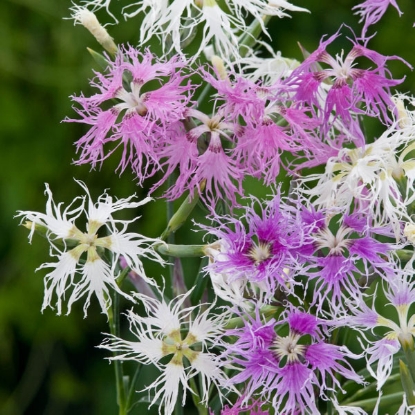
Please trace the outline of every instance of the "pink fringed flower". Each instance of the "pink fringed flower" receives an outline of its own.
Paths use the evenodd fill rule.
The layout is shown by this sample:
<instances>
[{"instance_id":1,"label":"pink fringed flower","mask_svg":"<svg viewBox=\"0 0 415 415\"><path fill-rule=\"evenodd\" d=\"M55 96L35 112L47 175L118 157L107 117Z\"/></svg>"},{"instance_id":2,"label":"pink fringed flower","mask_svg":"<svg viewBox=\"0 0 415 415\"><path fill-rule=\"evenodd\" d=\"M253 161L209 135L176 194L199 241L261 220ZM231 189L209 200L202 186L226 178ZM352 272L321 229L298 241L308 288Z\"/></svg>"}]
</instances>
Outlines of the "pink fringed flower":
<instances>
[{"instance_id":1,"label":"pink fringed flower","mask_svg":"<svg viewBox=\"0 0 415 415\"><path fill-rule=\"evenodd\" d=\"M361 18L359 22L360 23L364 21L364 26L362 30L362 38L366 38L366 33L368 28L379 21L385 13L390 4L398 11L400 17L402 13L397 4L395 0L367 0L353 7L352 10L356 10L355 14L360 15Z\"/></svg>"},{"instance_id":2,"label":"pink fringed flower","mask_svg":"<svg viewBox=\"0 0 415 415\"><path fill-rule=\"evenodd\" d=\"M107 73L96 73L96 78L90 84L100 91L90 97L80 96L71 98L82 107L74 109L82 119L65 119L68 121L89 124L91 128L76 144L80 157L76 164L90 163L93 167L100 164L120 146L123 150L121 160L118 167L122 173L129 165L137 175L139 183L161 168L159 162L158 148L163 145L166 132L170 125L184 118L184 113L192 92L191 83L184 85L185 77L183 70L186 62L175 56L168 61L158 61L148 49L144 54L130 46L123 49L117 56L114 62L110 62Z\"/></svg>"},{"instance_id":3,"label":"pink fringed flower","mask_svg":"<svg viewBox=\"0 0 415 415\"><path fill-rule=\"evenodd\" d=\"M341 216L336 225L336 218L330 219L331 212L327 212L327 223L318 230L313 236L315 248L315 256L308 262L313 265L314 270L307 266L304 273L308 279L315 281L312 305L316 306L318 313L322 310L326 301L328 301L333 314L336 315L344 306L344 299L353 298L359 295L361 291L361 287L367 284L370 276L376 272L386 278L394 273L387 256L392 249L391 244L381 242L375 239L375 233L382 231L373 227L369 217L357 214ZM390 228L381 229L385 235L388 231L390 236L394 234Z\"/></svg>"},{"instance_id":4,"label":"pink fringed flower","mask_svg":"<svg viewBox=\"0 0 415 415\"><path fill-rule=\"evenodd\" d=\"M388 112L388 107L395 108L390 92L390 88L401 83L404 79L396 80L389 77L390 73L385 64L390 60L400 60L407 63L397 56L384 56L355 41L351 50L343 59L343 55L332 56L327 52L327 48L334 40L340 36L338 31L326 40L320 42L318 49L310 54L300 66L295 69L291 76L284 81L293 91L295 100L304 102L322 112L324 121L327 129L335 120L339 119L344 122L350 132L354 135L358 134L359 128L353 115L363 113L370 116L382 118L385 122L392 122ZM360 69L356 67L356 60L360 57L366 58L376 66L372 69ZM329 68L316 70L316 64L326 64Z\"/></svg>"},{"instance_id":5,"label":"pink fringed flower","mask_svg":"<svg viewBox=\"0 0 415 415\"><path fill-rule=\"evenodd\" d=\"M188 131L187 135L189 142L199 142L200 155L197 160L194 174L191 178L189 184L189 189L200 188L201 181L205 181L205 189L201 197L207 201L209 207L213 208L219 199L227 199L232 205L236 205L236 194L242 195L242 181L244 174L243 169L237 161L232 157L228 153L223 147L221 137L228 141L232 141L239 128L238 124L230 121L228 116L223 111L219 111L211 117L195 109L189 109L186 115L197 120L201 123Z\"/></svg>"}]
</instances>

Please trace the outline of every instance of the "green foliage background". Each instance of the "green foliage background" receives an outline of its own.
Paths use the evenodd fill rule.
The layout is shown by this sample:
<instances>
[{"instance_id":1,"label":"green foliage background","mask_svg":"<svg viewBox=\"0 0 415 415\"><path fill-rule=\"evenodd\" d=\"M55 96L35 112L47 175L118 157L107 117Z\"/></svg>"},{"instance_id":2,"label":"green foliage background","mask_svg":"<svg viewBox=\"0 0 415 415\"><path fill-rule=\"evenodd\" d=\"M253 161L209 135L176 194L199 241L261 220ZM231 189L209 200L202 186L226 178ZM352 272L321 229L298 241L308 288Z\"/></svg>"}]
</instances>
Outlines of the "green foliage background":
<instances>
[{"instance_id":1,"label":"green foliage background","mask_svg":"<svg viewBox=\"0 0 415 415\"><path fill-rule=\"evenodd\" d=\"M50 309L41 314L44 271L33 272L39 265L49 261L48 243L35 235L32 246L27 243L27 229L18 226L18 220L13 218L17 210L43 211L45 206L44 183L49 183L57 201L69 202L81 192L73 178L84 180L95 198L107 188L117 197L125 197L135 192L143 197L146 191L137 187L131 174L127 172L120 178L114 171L117 161L107 161L101 171L90 171L88 166L77 167L72 164L75 156L73 143L87 131L80 124L60 123L66 116L76 118L68 96L83 91L86 95L91 92L87 80L92 77L91 68L95 66L85 47L100 48L85 29L64 18L69 16L70 0L0 0L0 141L0 411L1 415L44 414L94 414L107 415L116 413L115 392L113 385L113 367L103 360L107 353L95 348L102 340L102 332L107 332L106 319L93 302L87 320L83 318L82 305L78 302L69 316L58 316ZM316 48L322 35L335 33L343 22L358 30L357 19L349 10L360 1L292 0L295 4L310 9L311 14L292 13L292 19L272 20L269 28L274 37L273 46L285 56L301 59L297 41L310 51ZM379 34L369 43L370 47L386 55L399 55L415 66L415 4L413 0L397 0L404 14L400 19L395 9L390 8L380 23L375 26ZM149 236L159 236L165 224L165 208L161 202L152 204L139 212L143 217L138 223L138 231ZM118 43L128 42L134 45L138 38L139 18L107 28ZM391 62L390 67L395 78L407 77L400 90L415 93L415 76L400 62ZM183 240L195 240L194 232L183 230L177 236ZM115 11L128 2L113 1ZM134 412L138 414L146 407L138 405ZM100 13L102 21L108 21L106 13ZM351 45L344 40L345 54ZM185 264L186 269L192 273L193 265ZM160 274L161 270L154 268L152 272Z\"/></svg>"}]
</instances>

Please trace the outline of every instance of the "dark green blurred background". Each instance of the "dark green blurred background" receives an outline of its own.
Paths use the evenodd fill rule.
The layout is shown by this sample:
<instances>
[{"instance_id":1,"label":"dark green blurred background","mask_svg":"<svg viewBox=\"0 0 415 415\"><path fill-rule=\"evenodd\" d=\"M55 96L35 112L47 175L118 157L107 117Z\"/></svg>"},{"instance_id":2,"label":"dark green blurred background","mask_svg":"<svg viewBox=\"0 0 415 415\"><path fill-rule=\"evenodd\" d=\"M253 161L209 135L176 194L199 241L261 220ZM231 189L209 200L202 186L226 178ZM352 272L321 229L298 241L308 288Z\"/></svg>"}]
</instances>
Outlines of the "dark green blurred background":
<instances>
[{"instance_id":1,"label":"dark green blurred background","mask_svg":"<svg viewBox=\"0 0 415 415\"><path fill-rule=\"evenodd\" d=\"M75 156L73 143L87 130L81 125L60 122L67 116L75 117L68 95L82 91L87 95L91 92L87 80L92 77L93 63L85 47L99 48L89 33L81 26L74 27L72 20L62 20L69 15L70 0L0 0L0 122L1 130L0 167L0 415L40 414L117 414L113 384L113 367L103 360L107 353L94 348L102 339L101 333L107 331L106 320L93 301L87 320L83 318L81 302L76 304L70 316L58 316L50 309L41 314L44 269L35 274L34 269L49 260L47 242L35 234L32 245L28 245L27 232L13 216L17 210L45 210L44 182L49 183L57 201L70 202L81 191L72 178L85 180L95 198L107 187L116 197L125 197L135 192L142 196L145 192L136 186L132 176L127 172L120 178L113 172L117 161L105 163L101 172L89 171L88 166L76 167L71 163ZM292 19L272 20L270 29L274 36L273 46L285 56L301 59L297 40L309 51L315 50L322 35L334 33L343 21L357 30L357 19L349 9L359 1L341 0L292 0L295 4L309 9L313 14L292 13ZM368 46L386 55L399 55L415 66L415 5L413 0L398 0L404 15L400 19L395 9L390 8L383 19L375 28L379 33ZM165 225L164 205L155 203L139 212L143 217L139 224L139 231L150 236L158 236ZM108 28L117 42L129 42L134 45L138 36L138 20L132 20L126 23L121 20L122 24ZM399 90L415 92L415 77L402 63L391 62L394 78L408 77ZM196 238L193 232L182 230L177 237L183 241ZM113 1L115 11L127 2ZM146 407L138 405L134 412L138 414ZM343 42L347 53L350 43ZM100 16L104 22L107 16L103 12ZM192 263L185 268L192 271ZM151 272L160 273L155 267Z\"/></svg>"}]
</instances>

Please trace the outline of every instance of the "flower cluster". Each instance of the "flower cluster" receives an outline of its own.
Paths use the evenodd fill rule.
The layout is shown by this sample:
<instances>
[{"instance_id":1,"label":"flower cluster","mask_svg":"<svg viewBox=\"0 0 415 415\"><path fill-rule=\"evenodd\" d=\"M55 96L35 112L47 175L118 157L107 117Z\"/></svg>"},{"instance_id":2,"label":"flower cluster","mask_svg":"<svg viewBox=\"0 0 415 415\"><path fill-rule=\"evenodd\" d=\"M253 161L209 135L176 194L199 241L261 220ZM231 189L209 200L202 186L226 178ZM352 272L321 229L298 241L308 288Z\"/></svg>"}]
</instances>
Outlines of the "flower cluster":
<instances>
[{"instance_id":1,"label":"flower cluster","mask_svg":"<svg viewBox=\"0 0 415 415\"><path fill-rule=\"evenodd\" d=\"M285 11L305 11L285 1L159 0L129 4L122 11L128 17L144 14L140 30L140 47L117 45L88 9L74 5L74 20L87 26L109 54L99 57L108 67L90 82L96 94L72 96L78 118L64 120L88 125L88 131L76 141L77 163L101 167L108 157L119 157L118 172L132 169L140 186L150 185L150 194L157 194L169 204L169 222L159 239L126 231L133 221L114 219L114 214L123 209L136 209L151 200L134 201L134 196L114 201L106 192L94 203L85 184L78 182L86 194L75 199L67 208L55 203L48 185L46 213L23 211L17 214L30 230L30 242L35 231L47 237L55 262L43 264L40 268L53 268L46 276L43 309L55 306L59 315L65 300L69 313L74 302L85 296L84 315L94 294L104 314L108 315L111 331L99 347L114 353L109 359L116 367L120 412L127 413L132 404L121 371L122 362L132 360L160 371L158 378L144 387L151 405L157 405L160 413L171 415L180 403L185 407L190 392L199 413L310 415L325 413L366 415L350 385L376 384L378 396L364 401L374 415L382 411L382 394L392 373L397 371L395 355L402 352L408 362L399 364L405 394L397 414L409 414L415 404L411 389L415 383L415 317L409 312L415 301L414 263L415 259L415 98L390 91L406 79L395 79L387 65L393 60L411 66L397 55L385 56L369 47L368 27L379 21L389 4L401 12L395 0L367 0L353 8L364 23L360 38L352 32L350 52L331 53L342 33L350 29L345 24L333 35L322 38L316 50L304 53L303 62L286 59L272 50L272 58L259 58L251 49L259 31L264 32L270 16L285 17ZM197 246L175 244L174 234L186 221L201 200L209 213L197 227L204 236ZM119 294L137 307L126 312L133 341L120 336L115 315L119 303L110 300ZM170 277L163 278L163 290L145 272L143 258L165 265L162 255L169 256ZM185 277L180 257L203 255L198 274ZM262 199L246 190L247 177L273 194ZM153 35L160 39L163 51L161 57L142 47ZM194 56L187 58L184 48L193 41L198 26L203 32ZM110 0L84 1L92 11L105 7L109 12ZM369 119L383 130L374 136L368 134L363 123ZM126 293L122 285L127 274L138 292ZM173 214L173 202L188 192L189 196ZM197 61L204 50L212 65ZM365 365L370 376L364 379L357 370ZM77 224L85 217L87 223L85 232ZM387 313L385 306L396 311L396 317Z\"/></svg>"}]
</instances>

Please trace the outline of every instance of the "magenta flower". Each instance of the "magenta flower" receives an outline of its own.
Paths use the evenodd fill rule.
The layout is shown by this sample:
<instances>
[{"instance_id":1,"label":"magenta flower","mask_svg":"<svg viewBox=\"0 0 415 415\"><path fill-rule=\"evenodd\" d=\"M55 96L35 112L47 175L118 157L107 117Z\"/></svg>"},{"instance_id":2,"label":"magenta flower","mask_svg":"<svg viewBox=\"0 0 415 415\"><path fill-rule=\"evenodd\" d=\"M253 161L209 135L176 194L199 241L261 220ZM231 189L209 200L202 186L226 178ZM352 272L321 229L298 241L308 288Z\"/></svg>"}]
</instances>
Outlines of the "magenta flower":
<instances>
[{"instance_id":1,"label":"magenta flower","mask_svg":"<svg viewBox=\"0 0 415 415\"><path fill-rule=\"evenodd\" d=\"M364 22L364 26L362 30L362 38L365 38L368 27L378 22L382 17L386 11L391 4L398 12L401 17L402 13L399 8L395 0L367 0L353 7L352 10L356 10L355 14L360 15L361 19L360 18L359 23Z\"/></svg>"},{"instance_id":2,"label":"magenta flower","mask_svg":"<svg viewBox=\"0 0 415 415\"><path fill-rule=\"evenodd\" d=\"M255 212L259 201L253 198L251 206L245 207L245 212L238 218L227 216L222 217L216 216L215 220L219 225L211 227L203 226L209 233L217 237L218 241L212 244L210 252L212 263L207 267L216 288L222 287L226 292L226 286L237 282L241 291L248 289L254 295L259 288L261 298L271 300L277 288L292 289L295 282L293 278L296 269L299 263L304 262L313 251L311 232L315 229L318 216L313 219L311 214L307 217L308 222L302 217L303 213L301 206L290 205L281 199L279 192L264 207L260 207L259 213ZM238 292L236 290L234 298L237 303ZM233 301L227 295L226 299ZM216 294L221 295L219 290Z\"/></svg>"},{"instance_id":3,"label":"magenta flower","mask_svg":"<svg viewBox=\"0 0 415 415\"><path fill-rule=\"evenodd\" d=\"M186 62L176 57L166 61L158 61L149 50L142 54L130 46L123 49L117 56L114 62L110 62L107 74L96 73L96 78L90 84L100 91L91 97L80 96L71 98L82 107L74 109L82 119L66 119L65 121L78 122L90 125L90 129L76 144L80 156L77 164L89 163L94 167L112 154L119 145L123 150L118 168L122 173L129 165L137 175L139 183L160 169L158 148L163 145L166 131L170 125L184 118L184 113L192 92L190 83L183 85L186 77L182 72Z\"/></svg>"},{"instance_id":4,"label":"magenta flower","mask_svg":"<svg viewBox=\"0 0 415 415\"><path fill-rule=\"evenodd\" d=\"M178 199L185 191L189 189L189 183L195 171L197 165L199 152L196 141L189 138L182 122L177 122L167 127L164 139L164 146L158 150L158 155L161 167L164 171L163 176L158 182L153 185L151 192L155 191L159 187L168 179L178 167L180 173L175 182L163 195L170 200Z\"/></svg>"},{"instance_id":5,"label":"magenta flower","mask_svg":"<svg viewBox=\"0 0 415 415\"><path fill-rule=\"evenodd\" d=\"M244 402L245 399L243 395L237 399L237 400L233 406L225 405L221 410L220 415L243 415L241 414L250 415L269 415L269 410L262 410L263 403L259 401L255 401L249 404ZM213 411L210 411L210 415L215 415Z\"/></svg>"},{"instance_id":6,"label":"magenta flower","mask_svg":"<svg viewBox=\"0 0 415 415\"><path fill-rule=\"evenodd\" d=\"M314 152L321 154L321 138L316 136L315 130L319 125L319 121L309 114L309 107L293 105L291 97L282 92L284 88L279 80L268 86L261 85L232 72L224 79L218 79L207 71L201 69L204 80L217 89L215 104L218 114L222 114L224 118L218 126L227 126L232 135L221 134L223 138L228 139L231 143L227 154L239 165L246 174L262 179L267 185L274 184L283 164L282 156L283 152L288 152L296 155L308 153L318 145L320 149ZM235 120L240 120L241 125L235 124ZM218 78L221 74L215 73Z\"/></svg>"},{"instance_id":7,"label":"magenta flower","mask_svg":"<svg viewBox=\"0 0 415 415\"><path fill-rule=\"evenodd\" d=\"M345 347L336 346L325 341L330 323L317 318L303 311L292 308L285 313L277 323L274 318L267 322L262 319L258 311L253 317L246 313L241 316L244 326L240 328L229 330L226 334L236 339L233 344L227 344L224 356L227 362L238 368L239 372L228 381L232 384L244 384L244 393L245 399L255 398L257 394L264 401L272 402L272 406L276 413L292 414L319 413L317 406L318 397L325 397L328 390L341 388L338 375L362 384L362 379L355 373L346 359L359 357L354 355ZM282 336L275 331L279 325L278 333L288 333ZM286 327L288 331L282 328Z\"/></svg>"},{"instance_id":8,"label":"magenta flower","mask_svg":"<svg viewBox=\"0 0 415 415\"><path fill-rule=\"evenodd\" d=\"M344 298L352 298L358 296L362 287L367 284L369 276L376 272L386 278L388 273L393 273L392 268L387 256L393 247L389 244L378 241L374 238L376 229L370 227L370 220L366 217L356 214L342 216L335 226L335 218L331 220L327 219L326 226L321 227L313 236L315 247L315 255L309 263L314 263L315 272L308 265L304 273L309 280L315 280L315 284L312 304L317 306L317 311L321 311L327 299L333 313L339 312L343 306Z\"/></svg>"},{"instance_id":9,"label":"magenta flower","mask_svg":"<svg viewBox=\"0 0 415 415\"><path fill-rule=\"evenodd\" d=\"M336 120L340 119L345 124L352 135L360 135L360 130L353 115L363 113L372 117L382 118L386 122L392 122L388 112L389 106L394 109L395 105L391 97L390 88L401 83L403 79L398 80L392 79L386 65L389 60L400 60L407 63L397 56L384 56L355 41L351 50L343 59L343 55L332 56L325 50L333 41L340 36L338 31L326 40L322 40L317 50L310 54L300 66L295 69L291 76L284 81L293 90L295 100L302 101L311 106L317 107L317 112L322 112L326 129ZM356 58L365 57L376 66L372 69L360 69L356 67ZM316 70L316 63L328 65L326 69Z\"/></svg>"}]
</instances>

